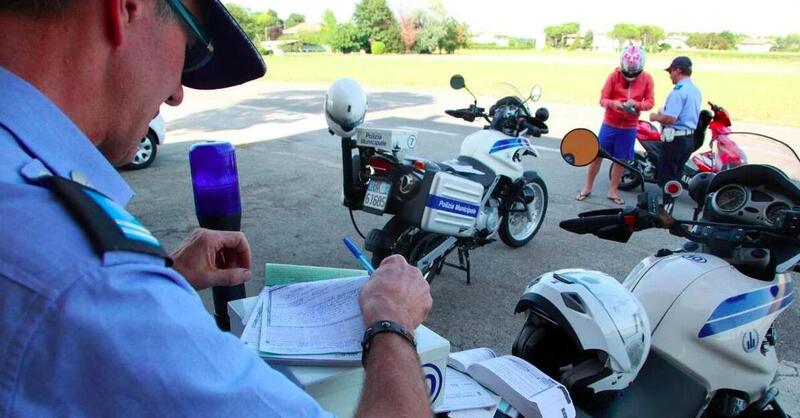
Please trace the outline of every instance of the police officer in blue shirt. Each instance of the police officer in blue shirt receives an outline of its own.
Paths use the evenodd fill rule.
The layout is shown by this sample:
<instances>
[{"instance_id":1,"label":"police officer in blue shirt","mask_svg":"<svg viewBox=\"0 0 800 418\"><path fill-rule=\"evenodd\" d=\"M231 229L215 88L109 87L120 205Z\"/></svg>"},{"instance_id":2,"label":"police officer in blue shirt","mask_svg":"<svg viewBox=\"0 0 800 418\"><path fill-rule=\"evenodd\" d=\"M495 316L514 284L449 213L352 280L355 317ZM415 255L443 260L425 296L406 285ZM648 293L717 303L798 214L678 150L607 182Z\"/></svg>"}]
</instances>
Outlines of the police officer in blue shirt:
<instances>
[{"instance_id":1,"label":"police officer in blue shirt","mask_svg":"<svg viewBox=\"0 0 800 418\"><path fill-rule=\"evenodd\" d=\"M663 143L657 164L657 177L661 186L672 180L680 180L683 167L693 151L693 135L698 123L702 100L702 95L700 91L691 80L692 70L692 62L687 56L679 56L673 60L669 67L665 69L669 74L674 87L667 98L664 108L659 112L650 114L650 120L662 124L662 139Z\"/></svg>"},{"instance_id":2,"label":"police officer in blue shirt","mask_svg":"<svg viewBox=\"0 0 800 418\"><path fill-rule=\"evenodd\" d=\"M153 235L123 208L134 194L113 166L130 162L149 122L162 102L176 107L183 99L182 85L203 89L225 88L263 76L265 68L260 56L219 0L0 0L0 246L0 417L85 416L205 416L212 417L275 416L310 417L327 415L311 397L251 353L235 338L218 330L212 317L204 310L196 290L218 285L234 285L249 279L250 248L242 233L197 229L169 258ZM366 380L358 413L379 416L422 416L430 413L428 397L412 339L401 331L415 329L425 318L431 306L430 289L418 270L398 256L387 258L361 291L360 302L365 322L386 324L386 328L365 337L371 349L365 353ZM215 265L218 253L224 253L227 265Z\"/></svg>"}]
</instances>

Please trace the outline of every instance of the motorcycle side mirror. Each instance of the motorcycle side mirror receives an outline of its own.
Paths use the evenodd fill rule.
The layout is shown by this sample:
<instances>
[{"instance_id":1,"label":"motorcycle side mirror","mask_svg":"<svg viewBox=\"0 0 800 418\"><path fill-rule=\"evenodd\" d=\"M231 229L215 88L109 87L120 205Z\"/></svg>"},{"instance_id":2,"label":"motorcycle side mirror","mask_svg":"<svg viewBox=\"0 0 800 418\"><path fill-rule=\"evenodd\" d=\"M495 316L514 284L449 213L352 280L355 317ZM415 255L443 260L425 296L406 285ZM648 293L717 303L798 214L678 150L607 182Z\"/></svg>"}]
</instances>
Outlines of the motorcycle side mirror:
<instances>
[{"instance_id":1,"label":"motorcycle side mirror","mask_svg":"<svg viewBox=\"0 0 800 418\"><path fill-rule=\"evenodd\" d=\"M583 128L578 128L572 130L566 134L562 140L560 147L561 155L565 162L576 167L582 167L590 164L600 156L601 149L598 137L590 130Z\"/></svg>"},{"instance_id":2,"label":"motorcycle side mirror","mask_svg":"<svg viewBox=\"0 0 800 418\"><path fill-rule=\"evenodd\" d=\"M457 75L453 75L450 79L450 85L452 89L457 90L464 88L465 88L465 81L463 77L463 76L456 74Z\"/></svg>"},{"instance_id":3,"label":"motorcycle side mirror","mask_svg":"<svg viewBox=\"0 0 800 418\"><path fill-rule=\"evenodd\" d=\"M539 100L542 94L542 86L538 84L537 84L532 87L532 88L530 92L530 96L529 97L531 101L535 102Z\"/></svg>"}]
</instances>

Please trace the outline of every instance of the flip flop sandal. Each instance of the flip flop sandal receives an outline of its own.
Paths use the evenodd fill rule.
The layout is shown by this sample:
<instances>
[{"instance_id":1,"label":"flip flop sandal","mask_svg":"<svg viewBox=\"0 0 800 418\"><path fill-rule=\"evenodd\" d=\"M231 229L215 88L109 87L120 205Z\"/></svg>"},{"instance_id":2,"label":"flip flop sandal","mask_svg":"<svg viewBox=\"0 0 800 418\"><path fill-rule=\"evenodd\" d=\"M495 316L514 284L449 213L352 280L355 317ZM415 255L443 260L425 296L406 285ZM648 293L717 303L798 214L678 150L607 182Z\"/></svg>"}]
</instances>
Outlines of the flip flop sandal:
<instances>
[{"instance_id":1,"label":"flip flop sandal","mask_svg":"<svg viewBox=\"0 0 800 418\"><path fill-rule=\"evenodd\" d=\"M576 201L583 201L587 199L591 194L591 192L583 193L584 192L579 192L579 193L575 198Z\"/></svg>"},{"instance_id":2,"label":"flip flop sandal","mask_svg":"<svg viewBox=\"0 0 800 418\"><path fill-rule=\"evenodd\" d=\"M608 199L614 202L615 204L619 205L623 205L625 204L624 200L620 197L607 196L607 200Z\"/></svg>"}]
</instances>

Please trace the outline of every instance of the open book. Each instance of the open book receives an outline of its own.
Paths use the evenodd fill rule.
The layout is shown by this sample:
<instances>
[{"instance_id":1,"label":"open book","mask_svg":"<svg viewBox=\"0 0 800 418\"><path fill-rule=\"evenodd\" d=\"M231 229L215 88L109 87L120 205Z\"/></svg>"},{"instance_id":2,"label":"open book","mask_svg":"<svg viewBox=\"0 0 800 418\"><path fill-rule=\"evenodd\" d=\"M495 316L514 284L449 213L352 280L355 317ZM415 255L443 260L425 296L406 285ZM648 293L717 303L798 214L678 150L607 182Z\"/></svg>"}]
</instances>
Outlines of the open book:
<instances>
[{"instance_id":1,"label":"open book","mask_svg":"<svg viewBox=\"0 0 800 418\"><path fill-rule=\"evenodd\" d=\"M493 351L487 348L478 348L461 352L451 353L448 360L448 366L469 375L479 383L504 399L521 414L527 418L574 418L576 414L575 407L567 391L562 385L545 374L523 359L509 355L497 357Z\"/></svg>"}]
</instances>

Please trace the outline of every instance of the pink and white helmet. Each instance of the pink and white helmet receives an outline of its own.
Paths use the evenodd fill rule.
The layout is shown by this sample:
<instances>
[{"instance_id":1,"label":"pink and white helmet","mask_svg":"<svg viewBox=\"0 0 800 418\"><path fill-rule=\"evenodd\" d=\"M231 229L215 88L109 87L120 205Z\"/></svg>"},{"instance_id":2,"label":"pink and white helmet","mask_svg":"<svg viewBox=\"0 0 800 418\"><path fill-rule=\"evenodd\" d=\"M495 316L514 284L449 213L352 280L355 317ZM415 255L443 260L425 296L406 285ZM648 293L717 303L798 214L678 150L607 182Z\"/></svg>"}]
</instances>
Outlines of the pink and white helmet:
<instances>
[{"instance_id":1,"label":"pink and white helmet","mask_svg":"<svg viewBox=\"0 0 800 418\"><path fill-rule=\"evenodd\" d=\"M631 44L622 51L620 62L620 70L625 78L631 81L637 77L643 70L646 58L644 48Z\"/></svg>"}]
</instances>

